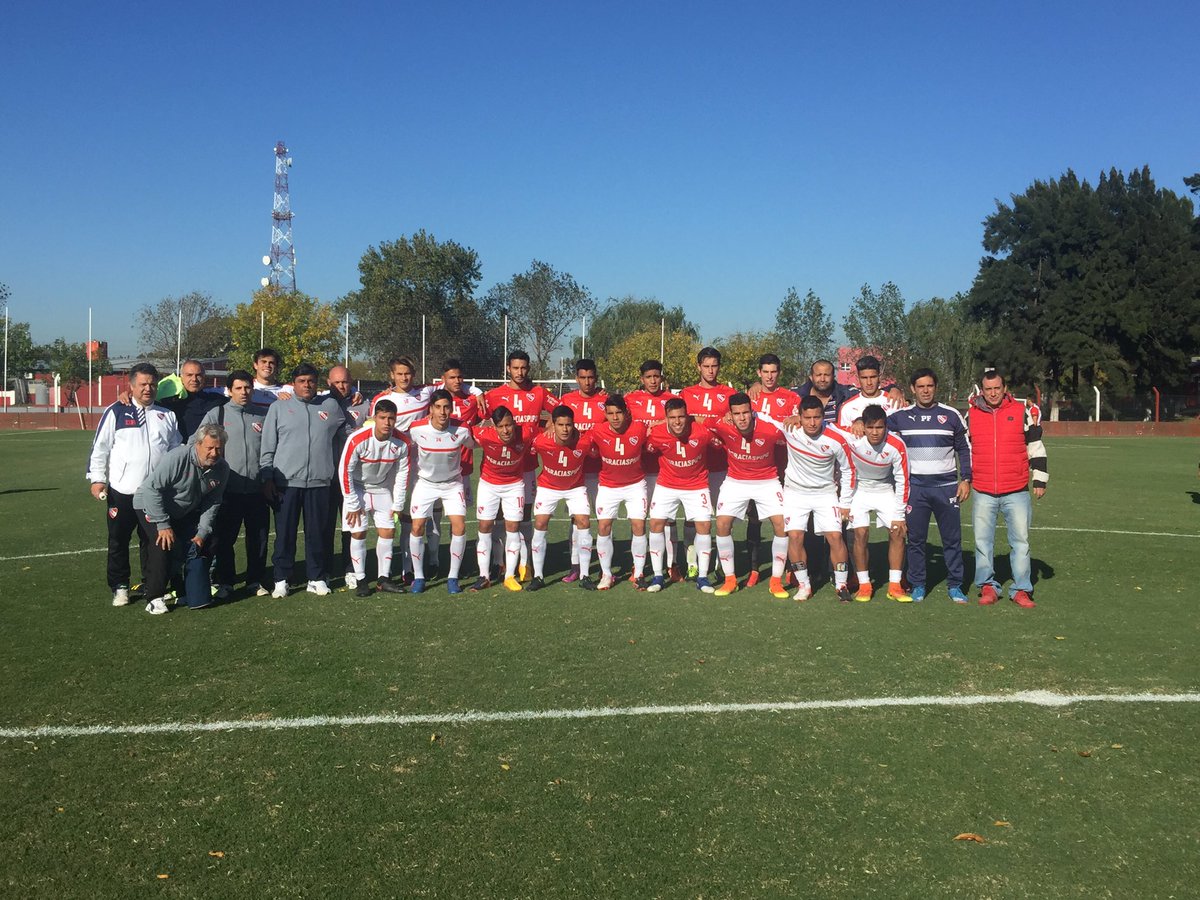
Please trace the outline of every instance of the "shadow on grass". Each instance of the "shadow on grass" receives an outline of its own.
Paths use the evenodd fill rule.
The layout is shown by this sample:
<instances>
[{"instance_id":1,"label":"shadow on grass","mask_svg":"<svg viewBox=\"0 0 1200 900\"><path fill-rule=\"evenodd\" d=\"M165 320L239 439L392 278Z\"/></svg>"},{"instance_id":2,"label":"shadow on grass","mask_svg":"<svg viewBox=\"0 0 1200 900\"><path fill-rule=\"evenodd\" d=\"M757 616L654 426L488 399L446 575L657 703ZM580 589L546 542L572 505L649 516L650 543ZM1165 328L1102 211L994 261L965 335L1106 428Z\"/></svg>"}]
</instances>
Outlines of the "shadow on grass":
<instances>
[{"instance_id":1,"label":"shadow on grass","mask_svg":"<svg viewBox=\"0 0 1200 900\"><path fill-rule=\"evenodd\" d=\"M0 496L6 495L19 494L34 492L56 491L60 488L52 487L42 487L40 488L16 488L4 490L0 490Z\"/></svg>"},{"instance_id":2,"label":"shadow on grass","mask_svg":"<svg viewBox=\"0 0 1200 900\"><path fill-rule=\"evenodd\" d=\"M1188 493L1191 498L1193 503L1200 504L1200 492L1196 491L1188 491Z\"/></svg>"}]
</instances>

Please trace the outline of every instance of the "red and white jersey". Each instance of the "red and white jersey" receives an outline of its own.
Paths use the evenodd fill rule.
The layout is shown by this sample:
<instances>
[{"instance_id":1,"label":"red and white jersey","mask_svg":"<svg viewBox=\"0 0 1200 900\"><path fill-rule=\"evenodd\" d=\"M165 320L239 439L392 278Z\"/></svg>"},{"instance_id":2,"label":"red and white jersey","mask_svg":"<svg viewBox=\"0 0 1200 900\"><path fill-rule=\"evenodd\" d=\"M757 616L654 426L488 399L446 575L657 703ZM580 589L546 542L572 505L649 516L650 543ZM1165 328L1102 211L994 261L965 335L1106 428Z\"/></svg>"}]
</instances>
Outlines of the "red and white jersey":
<instances>
[{"instance_id":1,"label":"red and white jersey","mask_svg":"<svg viewBox=\"0 0 1200 900\"><path fill-rule=\"evenodd\" d=\"M848 505L855 491L857 480L844 432L824 424L819 435L810 438L802 429L787 430L767 416L761 416L762 420L781 428L788 448L789 460L784 476L784 486L807 492L828 490L836 485L840 504Z\"/></svg>"},{"instance_id":2,"label":"red and white jersey","mask_svg":"<svg viewBox=\"0 0 1200 900\"><path fill-rule=\"evenodd\" d=\"M886 433L884 441L879 445L872 445L865 436L857 438L848 433L844 433L858 481L858 490L894 491L897 500L906 505L908 500L909 468L907 448L902 439L893 433Z\"/></svg>"},{"instance_id":3,"label":"red and white jersey","mask_svg":"<svg viewBox=\"0 0 1200 900\"><path fill-rule=\"evenodd\" d=\"M502 405L512 412L515 424L520 427L528 425L539 426L541 413L550 413L558 403L558 399L541 385L533 385L527 390L506 385L490 389L485 395L486 410L489 414ZM532 471L536 466L536 458L531 454L525 470Z\"/></svg>"},{"instance_id":4,"label":"red and white jersey","mask_svg":"<svg viewBox=\"0 0 1200 900\"><path fill-rule=\"evenodd\" d=\"M656 485L681 490L695 490L708 488L708 477L707 452L713 440L713 433L708 427L693 420L684 436L678 437L670 433L666 424L656 426L650 430L647 440L650 448L658 453L660 458L660 468Z\"/></svg>"},{"instance_id":5,"label":"red and white jersey","mask_svg":"<svg viewBox=\"0 0 1200 900\"><path fill-rule=\"evenodd\" d=\"M784 436L779 428L765 421L755 419L752 423L751 436L745 437L731 424L722 421L714 424L712 430L726 450L728 463L728 477L742 481L778 481L777 456L777 447L784 442Z\"/></svg>"},{"instance_id":6,"label":"red and white jersey","mask_svg":"<svg viewBox=\"0 0 1200 900\"><path fill-rule=\"evenodd\" d=\"M727 385L706 386L699 383L681 390L680 395L687 405L687 411L697 422L711 424L723 418L729 411L729 398L738 391ZM717 445L709 449L708 464L709 470L713 472L725 471L728 466L724 447Z\"/></svg>"},{"instance_id":7,"label":"red and white jersey","mask_svg":"<svg viewBox=\"0 0 1200 900\"><path fill-rule=\"evenodd\" d=\"M559 445L554 438L543 433L538 435L533 442L533 450L542 463L542 468L537 477L537 484L542 487L563 491L583 486L584 463L590 453L592 444L590 436L580 433L572 445Z\"/></svg>"},{"instance_id":8,"label":"red and white jersey","mask_svg":"<svg viewBox=\"0 0 1200 900\"><path fill-rule=\"evenodd\" d=\"M752 402L752 407L755 412L767 415L781 421L792 415L798 415L801 400L800 396L793 390L781 387L777 387L774 391L761 391L757 399Z\"/></svg>"},{"instance_id":9,"label":"red and white jersey","mask_svg":"<svg viewBox=\"0 0 1200 900\"><path fill-rule=\"evenodd\" d=\"M494 485L502 485L522 482L532 446L531 432L533 426L528 426L524 429L517 429L514 442L506 445L502 442L494 428L479 425L471 429L476 443L482 450L480 470L480 479Z\"/></svg>"},{"instance_id":10,"label":"red and white jersey","mask_svg":"<svg viewBox=\"0 0 1200 900\"><path fill-rule=\"evenodd\" d=\"M624 395L629 412L634 421L644 423L648 430L653 426L665 421L665 401L672 399L680 399L676 394L663 390L656 394L652 394L642 388ZM656 474L660 469L657 455L648 453L643 455L642 461L643 471L648 474Z\"/></svg>"},{"instance_id":11,"label":"red and white jersey","mask_svg":"<svg viewBox=\"0 0 1200 900\"><path fill-rule=\"evenodd\" d=\"M885 393L881 392L875 396L868 399L859 393L853 395L843 403L838 413L837 426L844 430L850 428L854 421L861 419L864 409L870 405L877 405L883 408L885 415L902 408L901 406L891 401Z\"/></svg>"},{"instance_id":12,"label":"red and white jersey","mask_svg":"<svg viewBox=\"0 0 1200 900\"><path fill-rule=\"evenodd\" d=\"M374 397L371 402L370 413L374 417L376 403L386 398L396 405L397 411L396 429L407 432L413 424L427 415L431 396L434 390L432 385L414 387L405 392L398 392L393 388L382 392Z\"/></svg>"},{"instance_id":13,"label":"red and white jersey","mask_svg":"<svg viewBox=\"0 0 1200 900\"><path fill-rule=\"evenodd\" d=\"M475 443L470 429L451 419L445 431L438 431L427 418L413 424L407 433L411 442L415 470L419 479L428 482L438 484L462 480L461 465L461 453L464 448L473 448Z\"/></svg>"},{"instance_id":14,"label":"red and white jersey","mask_svg":"<svg viewBox=\"0 0 1200 900\"><path fill-rule=\"evenodd\" d=\"M594 446L593 453L600 464L599 475L599 485L606 487L623 487L637 483L644 479L645 474L641 463L647 440L647 426L641 422L631 422L624 432L619 433L613 430L607 420L591 431L590 436Z\"/></svg>"},{"instance_id":15,"label":"red and white jersey","mask_svg":"<svg viewBox=\"0 0 1200 900\"><path fill-rule=\"evenodd\" d=\"M574 414L574 422L576 429L582 433L589 432L598 425L606 421L605 415L604 402L609 394L601 389L589 397L584 396L577 390L564 394L560 399L561 403L571 408ZM600 471L600 461L598 457L589 457L585 464L585 473L595 473Z\"/></svg>"},{"instance_id":16,"label":"red and white jersey","mask_svg":"<svg viewBox=\"0 0 1200 900\"><path fill-rule=\"evenodd\" d=\"M408 481L410 450L410 442L403 432L395 428L389 436L382 440L376 437L374 424L357 429L347 440L339 461L338 480L346 510L355 511L361 509L360 498L365 491L386 491L392 494L392 510L403 511Z\"/></svg>"},{"instance_id":17,"label":"red and white jersey","mask_svg":"<svg viewBox=\"0 0 1200 900\"><path fill-rule=\"evenodd\" d=\"M476 397L482 394L477 388L472 387L459 394L452 394L452 417L465 427L473 427L480 422L479 406ZM464 447L462 453L462 475L468 475L474 471L474 454L471 448Z\"/></svg>"}]
</instances>

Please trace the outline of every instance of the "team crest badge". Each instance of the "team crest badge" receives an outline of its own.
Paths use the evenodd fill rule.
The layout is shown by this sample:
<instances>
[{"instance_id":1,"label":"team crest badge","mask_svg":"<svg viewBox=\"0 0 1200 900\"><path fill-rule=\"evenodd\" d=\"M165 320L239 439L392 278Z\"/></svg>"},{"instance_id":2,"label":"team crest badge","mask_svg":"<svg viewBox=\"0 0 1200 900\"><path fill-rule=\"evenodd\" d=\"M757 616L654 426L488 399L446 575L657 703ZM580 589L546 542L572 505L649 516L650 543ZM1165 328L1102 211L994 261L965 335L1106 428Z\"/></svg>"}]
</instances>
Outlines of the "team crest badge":
<instances>
[{"instance_id":1,"label":"team crest badge","mask_svg":"<svg viewBox=\"0 0 1200 900\"><path fill-rule=\"evenodd\" d=\"M108 517L111 519L116 519L119 511L116 507L110 507L108 510Z\"/></svg>"},{"instance_id":2,"label":"team crest badge","mask_svg":"<svg viewBox=\"0 0 1200 900\"><path fill-rule=\"evenodd\" d=\"M756 438L755 441L755 445L758 446L762 446L764 442L761 438Z\"/></svg>"},{"instance_id":3,"label":"team crest badge","mask_svg":"<svg viewBox=\"0 0 1200 900\"><path fill-rule=\"evenodd\" d=\"M252 424L253 430L258 433L262 433L262 423L256 422Z\"/></svg>"},{"instance_id":4,"label":"team crest badge","mask_svg":"<svg viewBox=\"0 0 1200 900\"><path fill-rule=\"evenodd\" d=\"M638 442L638 436L634 436L630 438L630 443L632 446L636 446Z\"/></svg>"},{"instance_id":5,"label":"team crest badge","mask_svg":"<svg viewBox=\"0 0 1200 900\"><path fill-rule=\"evenodd\" d=\"M166 416L162 413L158 413L157 415L159 420L164 420Z\"/></svg>"},{"instance_id":6,"label":"team crest badge","mask_svg":"<svg viewBox=\"0 0 1200 900\"><path fill-rule=\"evenodd\" d=\"M319 411L319 418L322 420L327 420L329 416L328 412L324 411Z\"/></svg>"},{"instance_id":7,"label":"team crest badge","mask_svg":"<svg viewBox=\"0 0 1200 900\"><path fill-rule=\"evenodd\" d=\"M210 479L209 484L210 489L215 489L217 486L218 482L215 480L211 480Z\"/></svg>"},{"instance_id":8,"label":"team crest badge","mask_svg":"<svg viewBox=\"0 0 1200 900\"><path fill-rule=\"evenodd\" d=\"M580 450L577 449L573 451L574 458L580 458L582 454Z\"/></svg>"},{"instance_id":9,"label":"team crest badge","mask_svg":"<svg viewBox=\"0 0 1200 900\"><path fill-rule=\"evenodd\" d=\"M937 419L940 424L944 424L948 421L948 417L944 415L937 415Z\"/></svg>"}]
</instances>

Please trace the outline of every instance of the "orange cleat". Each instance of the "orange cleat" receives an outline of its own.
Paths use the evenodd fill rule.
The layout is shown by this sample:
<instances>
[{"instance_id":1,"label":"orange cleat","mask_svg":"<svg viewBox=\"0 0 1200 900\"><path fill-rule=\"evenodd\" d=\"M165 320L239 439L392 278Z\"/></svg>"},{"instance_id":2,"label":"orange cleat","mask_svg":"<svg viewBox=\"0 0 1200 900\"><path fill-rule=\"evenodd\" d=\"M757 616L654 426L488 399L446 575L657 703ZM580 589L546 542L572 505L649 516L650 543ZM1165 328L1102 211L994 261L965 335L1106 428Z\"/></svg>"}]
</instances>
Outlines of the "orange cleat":
<instances>
[{"instance_id":1,"label":"orange cleat","mask_svg":"<svg viewBox=\"0 0 1200 900\"><path fill-rule=\"evenodd\" d=\"M747 579L745 586L747 588L751 588L757 585L760 580L760 573L756 570L752 570Z\"/></svg>"},{"instance_id":2,"label":"orange cleat","mask_svg":"<svg viewBox=\"0 0 1200 900\"><path fill-rule=\"evenodd\" d=\"M715 590L715 596L728 596L738 590L738 583L735 576L729 575L720 587Z\"/></svg>"},{"instance_id":3,"label":"orange cleat","mask_svg":"<svg viewBox=\"0 0 1200 900\"><path fill-rule=\"evenodd\" d=\"M780 599L787 599L789 594L783 585L781 578L771 578L769 582L769 590L773 597Z\"/></svg>"},{"instance_id":4,"label":"orange cleat","mask_svg":"<svg viewBox=\"0 0 1200 900\"><path fill-rule=\"evenodd\" d=\"M860 583L855 594L855 600L861 602L869 602L873 594L873 588L870 582L866 582L864 583Z\"/></svg>"}]
</instances>

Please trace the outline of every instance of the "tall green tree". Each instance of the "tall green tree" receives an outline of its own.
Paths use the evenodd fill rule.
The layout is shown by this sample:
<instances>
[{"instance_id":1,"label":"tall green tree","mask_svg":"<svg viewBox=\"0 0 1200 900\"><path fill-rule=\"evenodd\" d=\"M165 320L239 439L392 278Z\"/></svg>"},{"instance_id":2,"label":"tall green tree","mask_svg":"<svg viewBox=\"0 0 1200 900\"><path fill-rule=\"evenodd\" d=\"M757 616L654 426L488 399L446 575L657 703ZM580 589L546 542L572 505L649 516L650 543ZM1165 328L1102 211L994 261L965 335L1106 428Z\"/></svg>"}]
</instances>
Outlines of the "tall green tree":
<instances>
[{"instance_id":1,"label":"tall green tree","mask_svg":"<svg viewBox=\"0 0 1200 900\"><path fill-rule=\"evenodd\" d=\"M351 350L368 357L381 367L392 356L404 354L420 359L423 345L428 352L436 352L437 359L429 361L434 367L447 357L460 357L466 376L494 375L499 366L501 331L496 312L475 301L474 292L480 280L480 261L475 251L452 240L440 241L422 229L411 236L367 248L359 263L360 288L342 297L335 306L339 315L351 314ZM426 327L422 334L422 316Z\"/></svg>"},{"instance_id":2,"label":"tall green tree","mask_svg":"<svg viewBox=\"0 0 1200 900\"><path fill-rule=\"evenodd\" d=\"M778 339L778 348L775 352L781 357L785 373L792 377L805 373L816 359L831 358L835 350L834 333L834 323L818 295L810 288L802 299L794 287L790 287L776 312L775 333ZM797 378L795 384L805 379Z\"/></svg>"},{"instance_id":3,"label":"tall green tree","mask_svg":"<svg viewBox=\"0 0 1200 900\"><path fill-rule=\"evenodd\" d=\"M210 294L195 291L176 297L166 297L153 304L142 305L137 314L141 351L147 355L175 359L180 326L180 315L182 311L182 357L213 357L227 352L231 342L229 309L213 299Z\"/></svg>"},{"instance_id":4,"label":"tall green tree","mask_svg":"<svg viewBox=\"0 0 1200 900\"><path fill-rule=\"evenodd\" d=\"M7 358L8 362L8 372L11 377L22 377L33 370L39 358L36 348L32 341L30 325L26 322L10 322L8 330Z\"/></svg>"},{"instance_id":5,"label":"tall green tree","mask_svg":"<svg viewBox=\"0 0 1200 900\"><path fill-rule=\"evenodd\" d=\"M509 347L522 346L530 355L535 374L547 374L551 369L553 356L573 328L581 327L583 316L594 317L598 304L594 297L568 273L558 271L545 262L534 260L525 272L513 275L509 280L492 288L485 299L487 309L506 311L509 316Z\"/></svg>"},{"instance_id":6,"label":"tall green tree","mask_svg":"<svg viewBox=\"0 0 1200 900\"><path fill-rule=\"evenodd\" d=\"M982 324L970 318L968 297L959 292L949 299L937 298L915 302L907 315L907 329L910 343L909 372L922 367L932 367L938 375L942 396L954 398L966 396L977 379L980 368L982 347L987 336Z\"/></svg>"},{"instance_id":7,"label":"tall green tree","mask_svg":"<svg viewBox=\"0 0 1200 900\"><path fill-rule=\"evenodd\" d=\"M610 298L588 327L587 341L584 349L589 357L596 359L606 356L611 350L629 336L657 328L661 337L664 332L668 334L682 332L698 339L699 332L696 326L688 320L682 306L668 307L654 298L643 298L627 295L619 299ZM572 338L572 352L576 357L583 355L579 338Z\"/></svg>"},{"instance_id":8,"label":"tall green tree","mask_svg":"<svg viewBox=\"0 0 1200 900\"><path fill-rule=\"evenodd\" d=\"M1101 175L1095 188L1069 170L1058 180L1037 181L1008 204L997 202L997 210L984 221L984 256L970 294L970 312L988 328L984 358L1006 369L1017 383L1040 384L1070 396L1089 392L1093 385L1119 395L1151 386L1178 387L1188 379L1189 358L1200 349L1200 237L1191 200L1156 186L1147 166L1126 175L1115 169Z\"/></svg>"},{"instance_id":9,"label":"tall green tree","mask_svg":"<svg viewBox=\"0 0 1200 900\"><path fill-rule=\"evenodd\" d=\"M340 323L331 306L301 292L293 292L275 285L269 285L254 292L249 302L237 305L231 319L232 349L230 358L232 367L250 369L254 353L264 345L281 353L283 370L280 376L285 380L293 367L304 361L326 368L342 359L343 335Z\"/></svg>"},{"instance_id":10,"label":"tall green tree","mask_svg":"<svg viewBox=\"0 0 1200 900\"><path fill-rule=\"evenodd\" d=\"M764 331L745 331L732 333L718 338L711 344L722 353L720 382L730 384L739 390L743 390L758 380L758 362L761 356L768 353L778 354L779 338L775 333ZM686 383L693 383L696 379L694 366L691 380Z\"/></svg>"},{"instance_id":11,"label":"tall green tree","mask_svg":"<svg viewBox=\"0 0 1200 900\"><path fill-rule=\"evenodd\" d=\"M905 300L896 284L890 281L883 284L877 292L864 283L843 321L843 329L850 344L878 356L883 366L882 374L884 378L907 379L910 369L908 324Z\"/></svg>"},{"instance_id":12,"label":"tall green tree","mask_svg":"<svg viewBox=\"0 0 1200 900\"><path fill-rule=\"evenodd\" d=\"M663 375L673 391L696 381L695 354L700 348L699 340L687 330L668 332L663 340L660 326L653 326L627 337L605 354L597 358L599 373L609 391L628 391L640 388L640 367L645 360L656 359L664 364Z\"/></svg>"}]
</instances>

